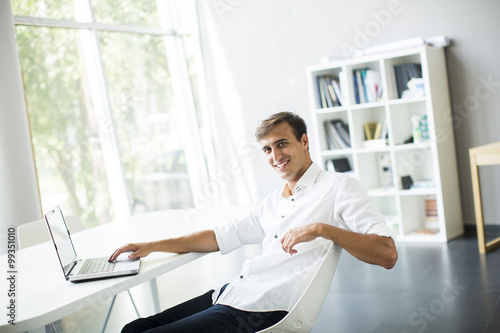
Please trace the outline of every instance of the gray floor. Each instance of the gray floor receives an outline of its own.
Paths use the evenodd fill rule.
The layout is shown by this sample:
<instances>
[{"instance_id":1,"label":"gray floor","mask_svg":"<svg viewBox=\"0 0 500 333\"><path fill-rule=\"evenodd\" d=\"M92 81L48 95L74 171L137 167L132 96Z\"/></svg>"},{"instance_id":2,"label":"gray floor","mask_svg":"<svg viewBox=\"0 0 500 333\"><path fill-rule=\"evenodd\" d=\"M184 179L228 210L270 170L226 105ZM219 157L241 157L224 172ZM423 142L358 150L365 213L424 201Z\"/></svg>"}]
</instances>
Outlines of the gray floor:
<instances>
[{"instance_id":1,"label":"gray floor","mask_svg":"<svg viewBox=\"0 0 500 333\"><path fill-rule=\"evenodd\" d=\"M500 248L485 255L478 254L476 238L472 235L453 240L447 244L398 244L399 260L395 268L389 270L361 263L344 251L327 299L313 332L365 333L372 332L402 333L445 332L489 333L500 332ZM165 308L203 292L209 287L223 282L238 271L241 262L244 258L255 254L257 249L243 249L227 256L212 254L173 273L158 278L161 306ZM103 301L57 323L58 328L65 332L100 332L110 300ZM118 332L125 323L136 318L131 303L126 294L120 294L105 332ZM142 315L153 314L148 286L135 287L132 292ZM216 266L219 274L213 273Z\"/></svg>"},{"instance_id":2,"label":"gray floor","mask_svg":"<svg viewBox=\"0 0 500 333\"><path fill-rule=\"evenodd\" d=\"M396 267L390 270L363 264L348 255L343 255L327 299L313 332L345 333L374 332L386 333L437 332L469 333L484 332L500 332L500 249L485 255L478 254L477 239L473 236L459 238L444 245L398 244L399 258Z\"/></svg>"}]
</instances>

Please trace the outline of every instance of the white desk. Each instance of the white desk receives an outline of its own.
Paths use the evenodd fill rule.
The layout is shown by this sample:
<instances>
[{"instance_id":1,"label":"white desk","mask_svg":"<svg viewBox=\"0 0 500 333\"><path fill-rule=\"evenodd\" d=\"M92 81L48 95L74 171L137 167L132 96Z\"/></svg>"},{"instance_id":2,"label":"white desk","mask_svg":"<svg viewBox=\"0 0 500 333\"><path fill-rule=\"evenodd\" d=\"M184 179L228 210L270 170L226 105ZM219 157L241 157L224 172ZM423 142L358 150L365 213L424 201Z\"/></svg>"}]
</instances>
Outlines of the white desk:
<instances>
[{"instance_id":1,"label":"white desk","mask_svg":"<svg viewBox=\"0 0 500 333\"><path fill-rule=\"evenodd\" d=\"M200 253L178 254L154 253L143 259L139 274L127 277L109 279L75 284L65 280L52 243L47 242L21 250L16 253L17 275L16 326L8 324L5 306L0 320L0 332L22 332L44 326L83 309L90 307L128 289L148 281L199 258L205 255ZM147 241L177 236L200 229L212 227L215 218L227 218L226 213L221 216L210 216L211 221L207 221L208 215L189 217L185 210L152 213L134 217L124 221L113 222L77 233L72 236L75 248L79 257L108 256L113 250L127 242ZM7 294L7 282L4 274L1 278L2 294ZM0 258L2 265L2 271L6 271L6 255ZM201 219L209 223L203 225Z\"/></svg>"}]
</instances>

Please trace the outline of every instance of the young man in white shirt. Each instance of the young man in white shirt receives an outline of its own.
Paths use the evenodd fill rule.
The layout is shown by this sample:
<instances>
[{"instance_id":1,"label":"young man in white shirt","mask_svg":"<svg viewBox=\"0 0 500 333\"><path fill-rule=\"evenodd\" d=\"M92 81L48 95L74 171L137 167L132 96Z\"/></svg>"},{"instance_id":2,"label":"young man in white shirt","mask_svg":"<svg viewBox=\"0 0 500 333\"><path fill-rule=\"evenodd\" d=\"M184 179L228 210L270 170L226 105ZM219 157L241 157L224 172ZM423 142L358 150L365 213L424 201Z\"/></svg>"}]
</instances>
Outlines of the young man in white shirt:
<instances>
[{"instance_id":1,"label":"young man in white shirt","mask_svg":"<svg viewBox=\"0 0 500 333\"><path fill-rule=\"evenodd\" d=\"M299 299L333 242L360 260L390 269L397 262L397 252L391 232L382 215L375 208L367 193L357 180L343 174L323 171L311 160L306 126L301 117L289 112L282 112L273 115L260 123L256 131L256 137L269 164L286 183L283 189L274 192L264 199L244 218L215 228L172 239L146 243L128 244L116 250L109 259L114 261L122 252L131 251L130 258L144 257L155 251L179 253L221 251L224 255L246 244L261 243L263 247L262 254L245 262L240 274L227 284L216 294L212 291L151 317L135 320L124 327L123 332L255 332L268 327L281 320Z\"/></svg>"}]
</instances>

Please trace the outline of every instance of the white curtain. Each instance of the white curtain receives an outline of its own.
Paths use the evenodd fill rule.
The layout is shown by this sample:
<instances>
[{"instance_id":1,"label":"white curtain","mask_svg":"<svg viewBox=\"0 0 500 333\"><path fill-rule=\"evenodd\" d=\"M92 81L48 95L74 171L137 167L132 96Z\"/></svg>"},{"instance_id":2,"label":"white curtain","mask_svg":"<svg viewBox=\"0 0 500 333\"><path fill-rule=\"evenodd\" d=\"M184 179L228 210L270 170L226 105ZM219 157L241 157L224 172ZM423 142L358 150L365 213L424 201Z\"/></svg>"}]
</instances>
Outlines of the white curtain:
<instances>
[{"instance_id":1,"label":"white curtain","mask_svg":"<svg viewBox=\"0 0 500 333\"><path fill-rule=\"evenodd\" d=\"M17 49L15 31L11 9L10 1L0 1L0 134L0 244L6 244L7 231L9 227L16 227L21 224L34 220L42 218L41 206L38 189L28 121ZM7 247L3 245L0 249L0 254L6 254Z\"/></svg>"},{"instance_id":2,"label":"white curtain","mask_svg":"<svg viewBox=\"0 0 500 333\"><path fill-rule=\"evenodd\" d=\"M216 162L210 171L210 183L195 194L195 203L198 208L204 208L217 202L223 206L249 206L255 204L258 199L254 173L251 162L256 156L259 150L252 133L247 132L243 115L244 109L234 83L233 75L226 59L223 46L220 40L215 22L214 13L210 7L210 3L205 1L198 1L199 16L203 58L205 66L212 132Z\"/></svg>"}]
</instances>

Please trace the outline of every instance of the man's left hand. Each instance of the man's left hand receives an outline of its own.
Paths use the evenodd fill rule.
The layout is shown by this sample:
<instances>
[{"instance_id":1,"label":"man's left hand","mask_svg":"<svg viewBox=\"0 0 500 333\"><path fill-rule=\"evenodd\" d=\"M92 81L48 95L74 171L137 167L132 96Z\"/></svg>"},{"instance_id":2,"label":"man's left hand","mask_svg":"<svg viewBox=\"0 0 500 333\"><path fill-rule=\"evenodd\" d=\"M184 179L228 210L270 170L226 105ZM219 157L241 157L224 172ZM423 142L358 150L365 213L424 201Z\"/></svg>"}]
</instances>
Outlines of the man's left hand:
<instances>
[{"instance_id":1,"label":"man's left hand","mask_svg":"<svg viewBox=\"0 0 500 333\"><path fill-rule=\"evenodd\" d=\"M287 231L284 236L281 240L281 244L284 251L293 255L298 252L294 247L295 245L300 243L313 241L315 239L319 236L318 228L318 224L314 223L316 224L311 224L299 227L293 228Z\"/></svg>"}]
</instances>

